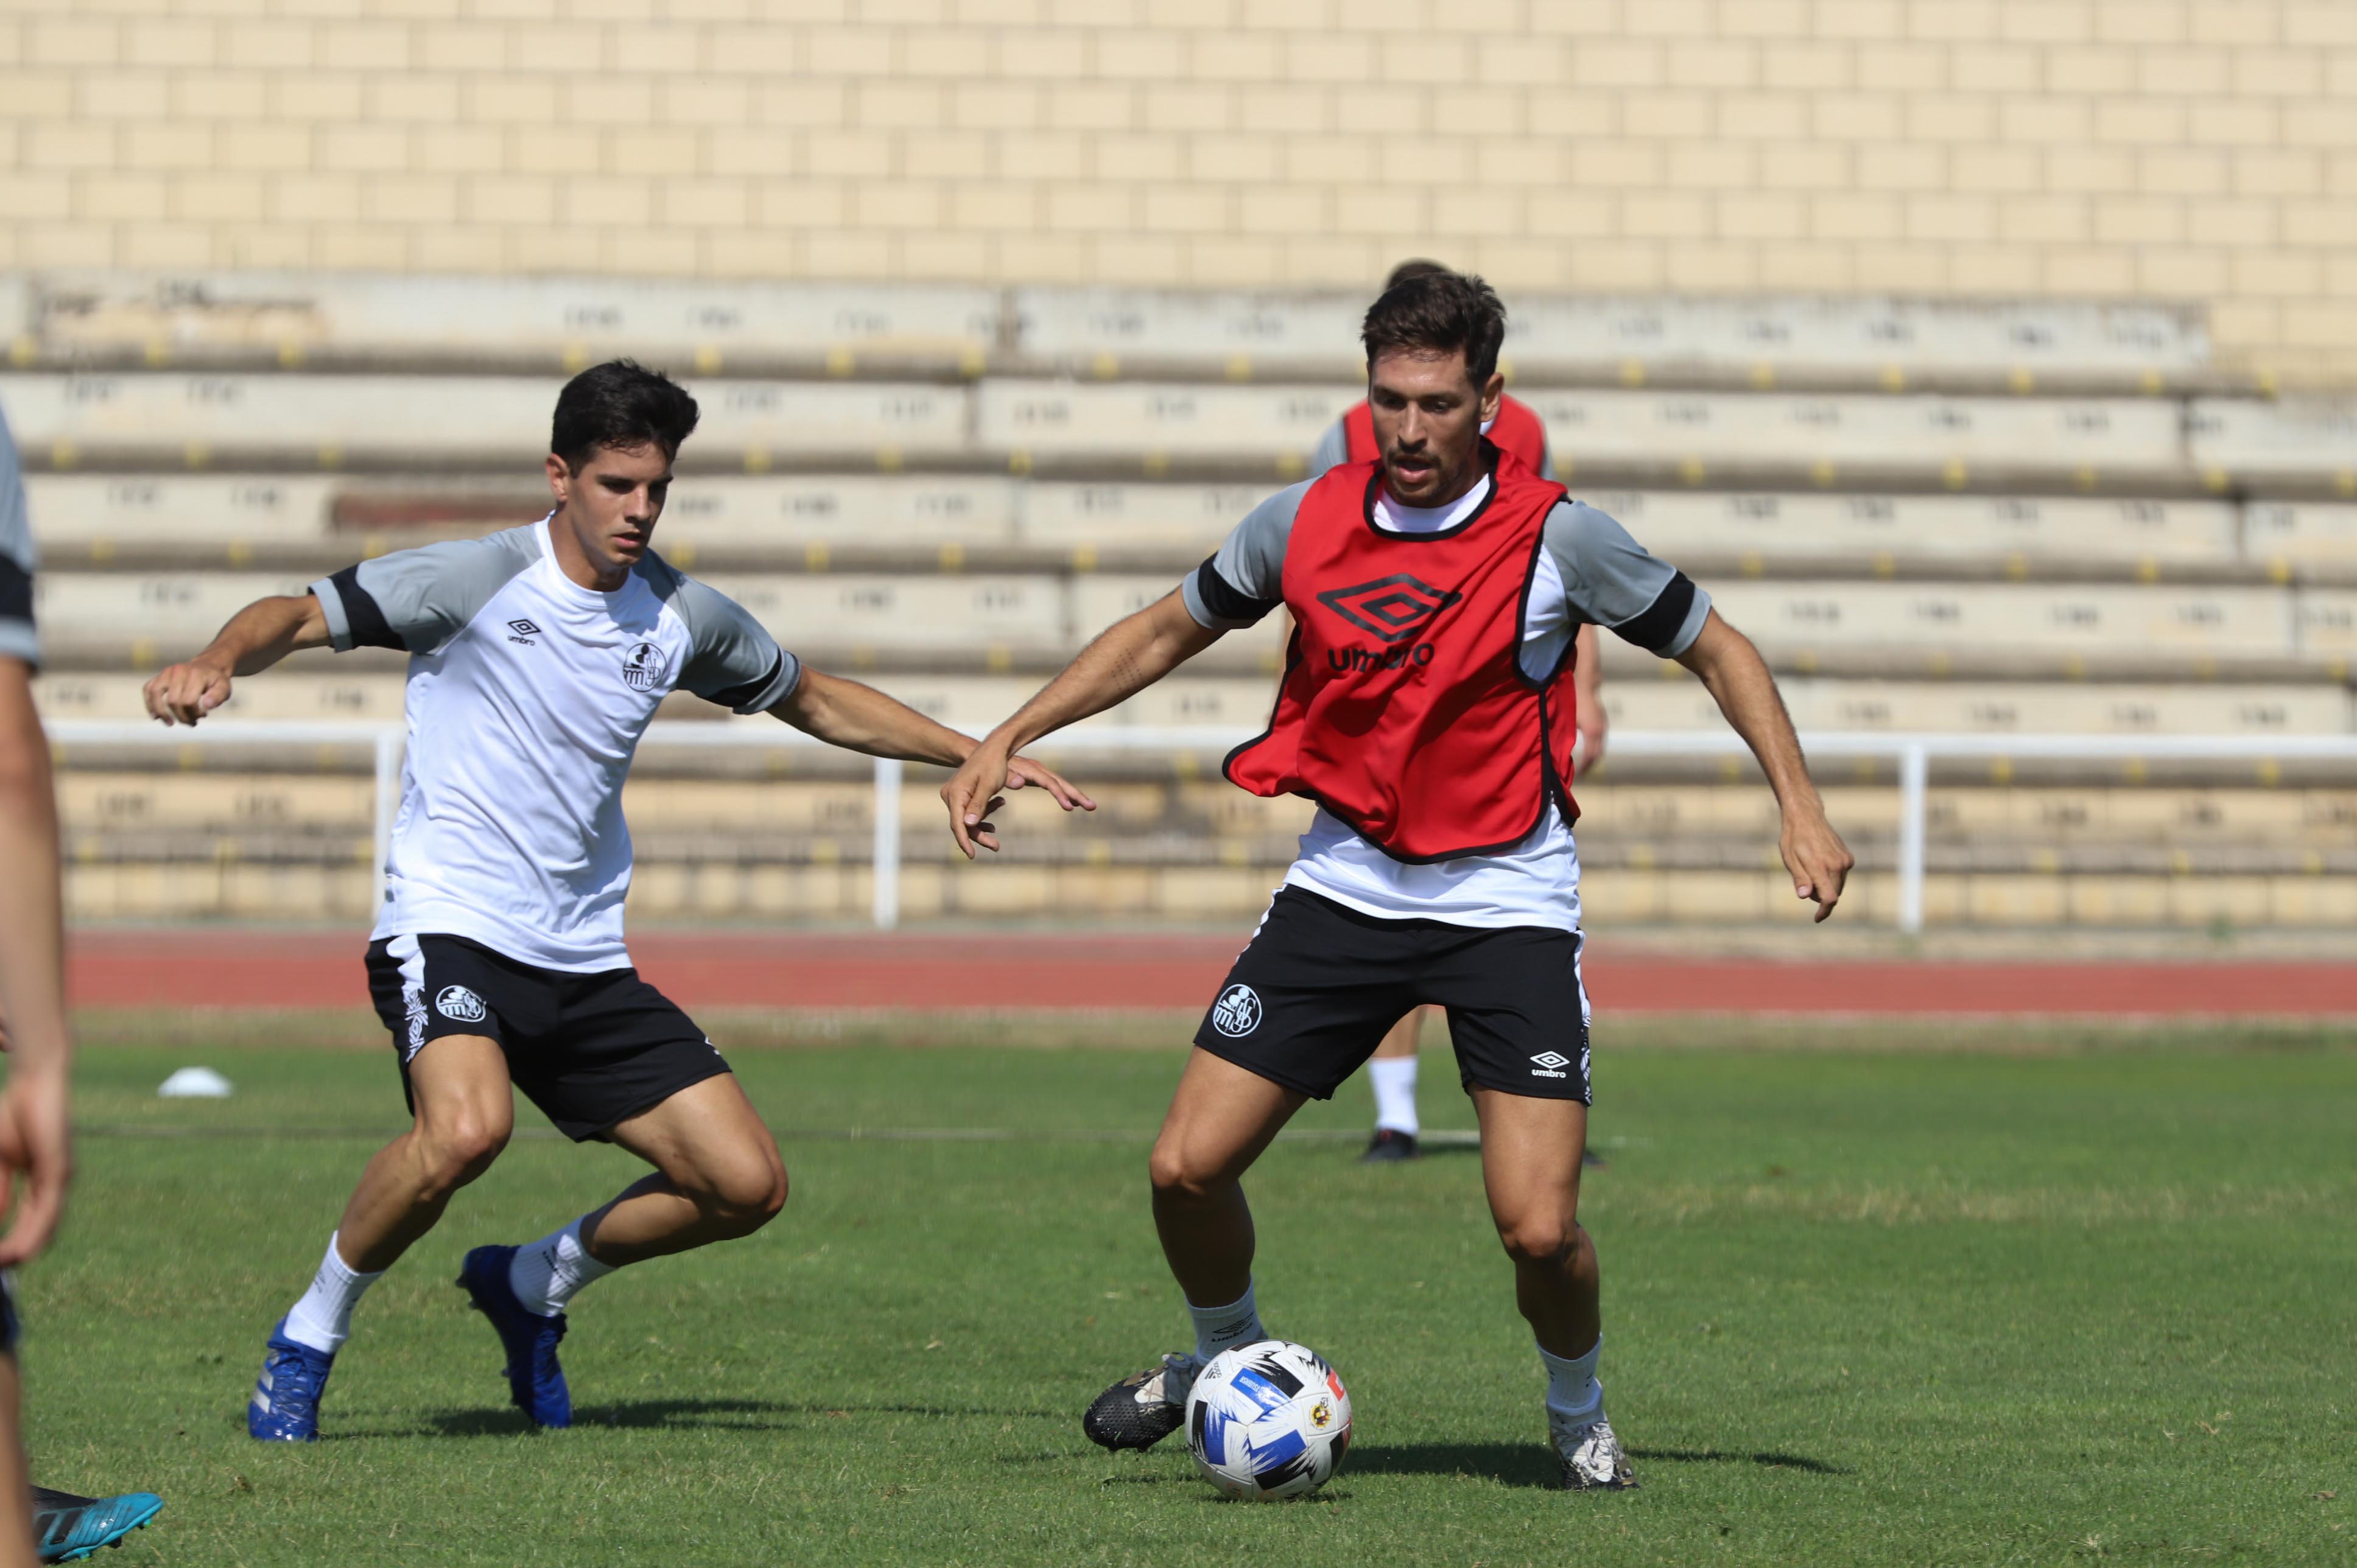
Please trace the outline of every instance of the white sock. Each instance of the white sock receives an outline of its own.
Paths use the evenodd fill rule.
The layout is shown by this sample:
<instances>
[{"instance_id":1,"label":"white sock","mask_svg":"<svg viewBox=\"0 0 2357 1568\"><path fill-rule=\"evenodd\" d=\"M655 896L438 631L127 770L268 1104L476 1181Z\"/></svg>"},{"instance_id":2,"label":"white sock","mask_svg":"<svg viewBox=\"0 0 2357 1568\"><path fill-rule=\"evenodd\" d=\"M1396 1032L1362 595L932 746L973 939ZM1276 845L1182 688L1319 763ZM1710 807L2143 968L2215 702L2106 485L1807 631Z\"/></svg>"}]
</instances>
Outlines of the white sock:
<instances>
[{"instance_id":1,"label":"white sock","mask_svg":"<svg viewBox=\"0 0 2357 1568\"><path fill-rule=\"evenodd\" d=\"M577 1219L549 1236L517 1250L511 1263L510 1279L511 1288L526 1309L543 1316L554 1316L565 1311L571 1298L587 1284L613 1272L617 1265L605 1264L588 1254L580 1234L582 1219Z\"/></svg>"},{"instance_id":2,"label":"white sock","mask_svg":"<svg viewBox=\"0 0 2357 1568\"><path fill-rule=\"evenodd\" d=\"M1368 1069L1376 1101L1378 1130L1388 1129L1415 1137L1420 1130L1415 1097L1418 1064L1417 1057L1371 1058Z\"/></svg>"},{"instance_id":3,"label":"white sock","mask_svg":"<svg viewBox=\"0 0 2357 1568\"><path fill-rule=\"evenodd\" d=\"M1234 1303L1218 1306L1199 1306L1189 1302L1187 1307L1195 1326L1197 1357L1206 1361L1229 1348L1270 1337L1259 1320L1253 1288L1249 1285L1243 1296Z\"/></svg>"},{"instance_id":4,"label":"white sock","mask_svg":"<svg viewBox=\"0 0 2357 1568\"><path fill-rule=\"evenodd\" d=\"M342 1261L333 1234L311 1286L286 1315L285 1334L295 1342L333 1355L349 1337L351 1314L361 1297L383 1273L356 1272Z\"/></svg>"},{"instance_id":5,"label":"white sock","mask_svg":"<svg viewBox=\"0 0 2357 1568\"><path fill-rule=\"evenodd\" d=\"M1581 1358L1562 1358L1537 1348L1550 1380L1545 1402L1551 1432L1562 1436L1591 1423L1602 1414L1603 1391L1595 1375L1600 1354L1600 1340Z\"/></svg>"}]
</instances>

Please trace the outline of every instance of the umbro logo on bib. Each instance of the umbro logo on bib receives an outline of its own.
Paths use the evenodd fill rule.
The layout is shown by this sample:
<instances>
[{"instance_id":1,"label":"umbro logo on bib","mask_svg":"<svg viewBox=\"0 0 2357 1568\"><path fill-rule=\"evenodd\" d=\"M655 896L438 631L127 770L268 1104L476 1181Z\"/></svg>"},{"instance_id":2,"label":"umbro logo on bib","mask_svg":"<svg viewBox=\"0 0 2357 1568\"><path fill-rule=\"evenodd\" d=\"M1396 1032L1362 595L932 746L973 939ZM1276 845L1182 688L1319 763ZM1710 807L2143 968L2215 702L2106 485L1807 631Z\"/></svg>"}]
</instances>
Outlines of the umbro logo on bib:
<instances>
[{"instance_id":1,"label":"umbro logo on bib","mask_svg":"<svg viewBox=\"0 0 2357 1568\"><path fill-rule=\"evenodd\" d=\"M1318 595L1318 600L1352 625L1394 645L1412 639L1437 615L1462 596L1458 591L1438 588L1410 575L1400 574Z\"/></svg>"}]
</instances>

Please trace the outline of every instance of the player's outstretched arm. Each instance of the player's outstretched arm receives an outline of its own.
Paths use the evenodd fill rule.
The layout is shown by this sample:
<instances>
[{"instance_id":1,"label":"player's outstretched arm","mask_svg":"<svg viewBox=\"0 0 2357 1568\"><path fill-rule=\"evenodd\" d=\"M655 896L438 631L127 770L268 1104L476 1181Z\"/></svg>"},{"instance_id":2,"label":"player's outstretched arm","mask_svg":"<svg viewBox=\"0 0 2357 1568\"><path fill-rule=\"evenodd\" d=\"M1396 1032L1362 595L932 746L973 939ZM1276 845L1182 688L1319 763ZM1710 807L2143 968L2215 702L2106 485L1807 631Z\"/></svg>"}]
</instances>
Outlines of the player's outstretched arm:
<instances>
[{"instance_id":1,"label":"player's outstretched arm","mask_svg":"<svg viewBox=\"0 0 2357 1568\"><path fill-rule=\"evenodd\" d=\"M1694 642L1677 659L1702 680L1730 724L1745 740L1762 767L1781 810L1781 853L1800 897L1815 901L1819 922L1833 913L1855 859L1826 819L1823 801L1808 772L1794 729L1770 671L1753 644L1712 610Z\"/></svg>"},{"instance_id":2,"label":"player's outstretched arm","mask_svg":"<svg viewBox=\"0 0 2357 1568\"><path fill-rule=\"evenodd\" d=\"M972 737L944 726L869 686L805 667L793 691L768 710L772 715L827 743L869 755L956 767L967 761L979 746ZM996 792L1035 787L1046 789L1063 810L1095 810L1094 800L1056 774L1027 757L1002 758L1000 772L989 787L993 809L1001 804Z\"/></svg>"},{"instance_id":3,"label":"player's outstretched arm","mask_svg":"<svg viewBox=\"0 0 2357 1568\"><path fill-rule=\"evenodd\" d=\"M195 659L163 669L146 684L144 693L148 712L161 723L194 725L230 698L232 678L264 671L293 651L330 645L330 632L325 612L317 596L307 594L264 598L238 612Z\"/></svg>"},{"instance_id":4,"label":"player's outstretched arm","mask_svg":"<svg viewBox=\"0 0 2357 1568\"><path fill-rule=\"evenodd\" d=\"M1062 727L1112 707L1165 676L1219 639L1224 631L1202 626L1190 614L1180 593L1175 592L1108 628L1033 698L985 738L942 791L956 846L972 860L977 842L995 849L996 843L979 836L987 831L988 802L1010 757L1021 748Z\"/></svg>"},{"instance_id":5,"label":"player's outstretched arm","mask_svg":"<svg viewBox=\"0 0 2357 1568\"><path fill-rule=\"evenodd\" d=\"M11 1197L22 1196L14 1222L0 1239L0 1268L13 1267L38 1254L53 1232L63 1208L70 1170L69 1123L70 1044L63 997L58 825L48 747L33 701L29 668L19 660L0 656L0 1022L4 1020L10 1063L5 1088L0 1088L0 1214L5 1214ZM22 1179L21 1195L10 1191Z\"/></svg>"}]
</instances>

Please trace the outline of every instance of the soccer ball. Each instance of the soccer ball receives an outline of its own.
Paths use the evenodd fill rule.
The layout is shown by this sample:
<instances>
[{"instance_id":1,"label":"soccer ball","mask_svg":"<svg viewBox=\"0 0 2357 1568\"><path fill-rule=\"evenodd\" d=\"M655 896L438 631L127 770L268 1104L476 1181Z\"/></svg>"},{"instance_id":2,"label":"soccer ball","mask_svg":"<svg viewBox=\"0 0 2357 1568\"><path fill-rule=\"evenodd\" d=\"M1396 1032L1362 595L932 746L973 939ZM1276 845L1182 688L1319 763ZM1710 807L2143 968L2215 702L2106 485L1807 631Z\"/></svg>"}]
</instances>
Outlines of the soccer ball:
<instances>
[{"instance_id":1,"label":"soccer ball","mask_svg":"<svg viewBox=\"0 0 2357 1568\"><path fill-rule=\"evenodd\" d=\"M1340 1378L1320 1356L1301 1345L1273 1339L1229 1348L1212 1359L1199 1373L1186 1399L1186 1421L1191 1452L1202 1475L1224 1495L1237 1500L1266 1500L1306 1496L1329 1481L1348 1448L1352 1422L1350 1398Z\"/></svg>"}]
</instances>

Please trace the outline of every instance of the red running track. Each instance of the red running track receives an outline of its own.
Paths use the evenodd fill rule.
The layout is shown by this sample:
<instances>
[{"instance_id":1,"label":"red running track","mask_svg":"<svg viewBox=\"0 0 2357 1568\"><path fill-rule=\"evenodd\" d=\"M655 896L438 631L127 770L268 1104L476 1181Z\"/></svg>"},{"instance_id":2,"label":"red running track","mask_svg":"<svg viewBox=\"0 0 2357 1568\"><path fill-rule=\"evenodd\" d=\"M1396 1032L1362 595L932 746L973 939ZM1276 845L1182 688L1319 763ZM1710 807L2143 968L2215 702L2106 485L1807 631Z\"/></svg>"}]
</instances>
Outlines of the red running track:
<instances>
[{"instance_id":1,"label":"red running track","mask_svg":"<svg viewBox=\"0 0 2357 1568\"><path fill-rule=\"evenodd\" d=\"M1240 944L1238 938L1163 935L785 933L651 934L632 943L645 975L687 1006L794 1009L1189 1010L1205 1006ZM1586 978L1598 1011L1797 1015L2357 1015L2357 964L2278 963L1799 961L1613 954L1609 945L1590 954ZM70 957L69 990L77 1006L294 1009L365 1005L360 935L114 930L78 936Z\"/></svg>"}]
</instances>

